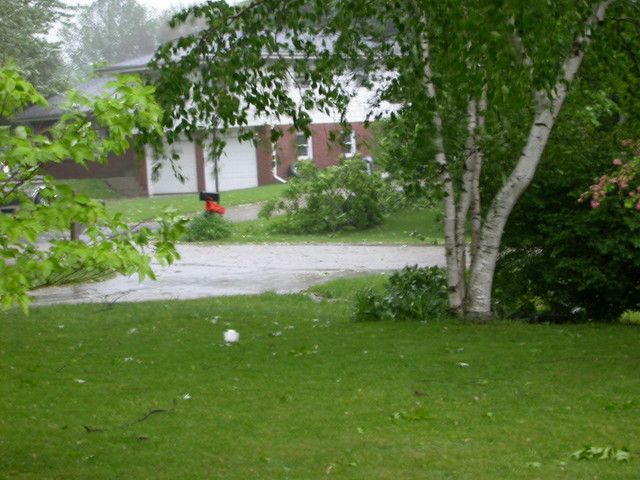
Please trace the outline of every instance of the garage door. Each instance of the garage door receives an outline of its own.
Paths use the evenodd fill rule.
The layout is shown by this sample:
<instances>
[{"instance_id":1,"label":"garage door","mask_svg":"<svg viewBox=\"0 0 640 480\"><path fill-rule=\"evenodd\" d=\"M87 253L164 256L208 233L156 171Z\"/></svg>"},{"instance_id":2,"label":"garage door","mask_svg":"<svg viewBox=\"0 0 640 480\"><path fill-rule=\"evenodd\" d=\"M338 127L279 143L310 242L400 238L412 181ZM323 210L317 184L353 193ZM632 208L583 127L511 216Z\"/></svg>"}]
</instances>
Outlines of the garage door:
<instances>
[{"instance_id":1,"label":"garage door","mask_svg":"<svg viewBox=\"0 0 640 480\"><path fill-rule=\"evenodd\" d=\"M185 179L183 184L177 177L169 161L163 161L162 166L159 171L159 175L155 182L151 178L151 168L148 168L149 174L149 190L151 195L190 193L197 192L198 188L195 146L192 142L185 141L178 142L173 145L174 150L178 153L179 159L174 162L176 168ZM148 153L146 158L150 159L153 157ZM151 165L154 160L149 160Z\"/></svg>"},{"instance_id":2,"label":"garage door","mask_svg":"<svg viewBox=\"0 0 640 480\"><path fill-rule=\"evenodd\" d=\"M236 136L227 136L220 138L226 142L225 148L218 163L218 169L219 191L227 191L254 187L258 186L258 179L256 149L254 145L251 141L240 142ZM207 160L206 169L207 173L206 180L206 189L211 192L216 190L213 162Z\"/></svg>"}]
</instances>

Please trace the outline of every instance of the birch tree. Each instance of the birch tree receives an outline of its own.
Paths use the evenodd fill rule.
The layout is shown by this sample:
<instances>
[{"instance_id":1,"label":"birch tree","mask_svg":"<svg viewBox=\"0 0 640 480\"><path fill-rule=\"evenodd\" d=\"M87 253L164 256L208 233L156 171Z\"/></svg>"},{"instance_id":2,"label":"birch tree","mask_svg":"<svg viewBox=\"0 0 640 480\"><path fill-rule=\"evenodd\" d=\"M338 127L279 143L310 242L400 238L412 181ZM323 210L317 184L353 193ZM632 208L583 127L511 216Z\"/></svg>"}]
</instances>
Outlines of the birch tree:
<instances>
[{"instance_id":1,"label":"birch tree","mask_svg":"<svg viewBox=\"0 0 640 480\"><path fill-rule=\"evenodd\" d=\"M223 2L211 2L182 11L172 20L176 25L193 18L206 21L205 29L166 45L156 54L156 65L159 70L158 93L167 108L173 135L197 136L204 125L217 124L221 129L244 125L256 112L303 130L309 126L311 109L343 113L354 91L362 87L371 90L371 118L383 112L387 101L397 105L428 143L430 154L416 160L421 164L434 166L443 202L450 309L456 316L484 320L491 314L493 276L504 228L512 209L533 178L548 139L568 91L591 44L594 30L606 19L607 8L614 4L618 9L635 8L634 0L559 0L548 2L529 0L474 1L470 0L257 0L234 8ZM504 177L500 187L488 198L483 198L486 168ZM300 78L308 88L300 89L295 98L289 94Z\"/></svg>"}]
</instances>

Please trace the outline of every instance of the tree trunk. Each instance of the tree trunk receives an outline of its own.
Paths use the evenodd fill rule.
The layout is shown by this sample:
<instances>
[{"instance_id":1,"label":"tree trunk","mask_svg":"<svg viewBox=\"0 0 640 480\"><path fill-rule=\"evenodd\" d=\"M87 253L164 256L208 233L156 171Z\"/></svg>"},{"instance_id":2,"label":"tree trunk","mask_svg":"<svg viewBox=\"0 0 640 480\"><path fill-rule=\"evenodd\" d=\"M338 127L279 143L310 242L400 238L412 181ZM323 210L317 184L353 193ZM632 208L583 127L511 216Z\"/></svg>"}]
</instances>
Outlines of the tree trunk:
<instances>
[{"instance_id":1,"label":"tree trunk","mask_svg":"<svg viewBox=\"0 0 640 480\"><path fill-rule=\"evenodd\" d=\"M465 308L467 319L485 322L491 315L493 279L502 236L509 216L516 202L532 181L554 124L567 94L567 89L575 77L584 56L582 48L574 47L564 62L561 75L551 96L545 91L536 92L534 97L536 110L526 145L515 168L494 199L482 226L477 255L472 268ZM594 22L603 20L606 8L609 2L601 2L589 20L584 36L577 39L574 45L585 46L591 41L590 28Z\"/></svg>"},{"instance_id":2,"label":"tree trunk","mask_svg":"<svg viewBox=\"0 0 640 480\"><path fill-rule=\"evenodd\" d=\"M436 152L436 162L438 166L438 173L443 190L443 205L445 218L444 225L445 249L447 272L449 306L453 316L464 317L465 287L465 272L464 241L460 246L457 240L457 219L456 196L450 169L447 161L442 134L442 120L437 109L433 115L432 124L434 128L434 133ZM429 43L426 37L422 41L423 56L425 60L424 71L428 96L435 100L437 96L435 86L432 81L432 73L429 58Z\"/></svg>"}]
</instances>

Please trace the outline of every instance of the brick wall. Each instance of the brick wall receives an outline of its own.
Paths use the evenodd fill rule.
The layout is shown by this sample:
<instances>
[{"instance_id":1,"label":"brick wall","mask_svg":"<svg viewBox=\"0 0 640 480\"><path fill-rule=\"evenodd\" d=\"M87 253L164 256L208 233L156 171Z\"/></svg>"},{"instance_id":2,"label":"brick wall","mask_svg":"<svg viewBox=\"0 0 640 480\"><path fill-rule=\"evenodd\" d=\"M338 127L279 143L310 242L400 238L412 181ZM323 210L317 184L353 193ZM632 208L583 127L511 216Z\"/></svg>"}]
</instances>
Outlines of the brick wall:
<instances>
[{"instance_id":1,"label":"brick wall","mask_svg":"<svg viewBox=\"0 0 640 480\"><path fill-rule=\"evenodd\" d=\"M88 162L86 167L77 164L71 160L66 160L60 163L54 163L48 164L45 168L46 173L60 179L74 179L101 178L135 176L144 168L144 162L142 158L138 159L136 154L132 149L121 155L109 155L107 163L103 164L92 162Z\"/></svg>"},{"instance_id":2,"label":"brick wall","mask_svg":"<svg viewBox=\"0 0 640 480\"><path fill-rule=\"evenodd\" d=\"M339 124L313 124L310 128L312 134L311 139L312 160L318 167L323 168L337 164L339 156L343 154L342 145L339 140L343 129ZM282 126L277 126L283 133L276 146L278 164L276 173L282 178L287 178L290 174L290 167L298 161L297 132L293 129ZM271 129L265 126L260 133L258 145L259 185L272 183L274 178L270 168L261 170L260 165L271 165L272 152L269 137ZM355 135L357 152L363 155L370 155L372 139L372 133L365 127L364 123L352 123L351 127Z\"/></svg>"}]
</instances>

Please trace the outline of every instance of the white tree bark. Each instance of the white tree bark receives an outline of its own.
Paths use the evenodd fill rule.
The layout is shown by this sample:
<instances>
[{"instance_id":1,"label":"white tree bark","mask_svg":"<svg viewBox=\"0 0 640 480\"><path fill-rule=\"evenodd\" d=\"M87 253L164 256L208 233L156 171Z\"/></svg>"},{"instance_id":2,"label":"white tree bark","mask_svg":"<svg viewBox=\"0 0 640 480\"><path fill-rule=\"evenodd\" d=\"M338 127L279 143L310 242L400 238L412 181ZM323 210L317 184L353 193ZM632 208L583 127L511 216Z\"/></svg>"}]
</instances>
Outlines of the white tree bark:
<instances>
[{"instance_id":1,"label":"white tree bark","mask_svg":"<svg viewBox=\"0 0 640 480\"><path fill-rule=\"evenodd\" d=\"M444 224L445 248L447 271L449 305L453 314L460 317L464 316L465 290L465 269L464 242L461 249L457 237L457 215L455 190L445 151L442 133L443 128L441 116L437 110L433 114L432 124L434 128L436 153L436 160L438 167L438 173L443 190ZM425 61L424 72L428 96L436 101L437 97L436 87L432 81L432 72L430 62L429 43L427 38L423 38L422 44L423 54Z\"/></svg>"},{"instance_id":2,"label":"white tree bark","mask_svg":"<svg viewBox=\"0 0 640 480\"><path fill-rule=\"evenodd\" d=\"M603 20L609 1L598 3L593 15L588 19L584 35L576 39L574 47L565 60L561 72L551 95L545 91L539 91L534 94L535 113L527 143L516 166L507 180L494 199L483 223L477 256L473 263L466 305L466 317L473 319L487 319L491 313L492 286L499 249L506 222L516 202L532 181L554 124L567 94L567 89L574 79L581 65L584 55L583 47L591 42L591 27L595 22ZM521 48L521 43L517 41L513 43ZM528 58L525 52L524 59Z\"/></svg>"},{"instance_id":3,"label":"white tree bark","mask_svg":"<svg viewBox=\"0 0 640 480\"><path fill-rule=\"evenodd\" d=\"M482 222L480 187L481 172L484 158L483 152L479 148L478 141L485 125L485 114L487 106L487 87L485 84L477 110L477 127L474 133L475 153L476 157L473 163L472 181L471 216L471 269L476 262L480 241Z\"/></svg>"}]
</instances>

